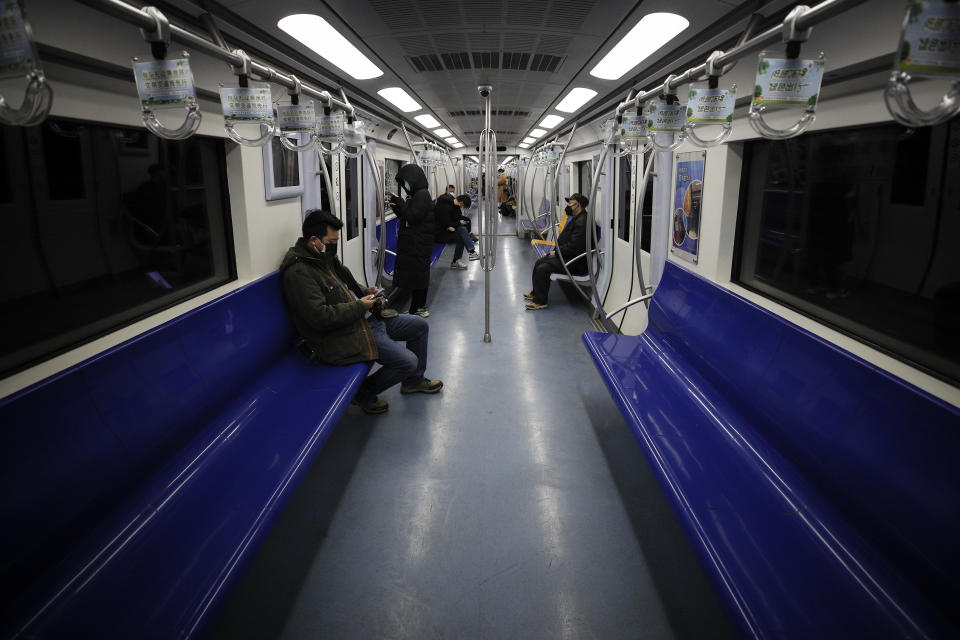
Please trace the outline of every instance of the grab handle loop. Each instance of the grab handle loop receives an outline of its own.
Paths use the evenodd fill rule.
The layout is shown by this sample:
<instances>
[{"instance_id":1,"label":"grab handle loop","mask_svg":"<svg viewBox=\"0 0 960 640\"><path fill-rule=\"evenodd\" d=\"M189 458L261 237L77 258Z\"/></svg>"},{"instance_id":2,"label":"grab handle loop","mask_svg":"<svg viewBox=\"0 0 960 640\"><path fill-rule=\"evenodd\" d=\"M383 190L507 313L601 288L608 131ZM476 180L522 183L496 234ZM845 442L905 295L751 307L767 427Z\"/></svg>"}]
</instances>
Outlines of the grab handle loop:
<instances>
[{"instance_id":1,"label":"grab handle loop","mask_svg":"<svg viewBox=\"0 0 960 640\"><path fill-rule=\"evenodd\" d=\"M147 6L141 11L154 20L153 30L140 29L141 36L150 44L153 62L143 62L133 57L133 67L141 105L141 118L145 127L158 137L171 140L182 140L190 137L198 130L202 118L196 98L194 85L189 63L189 54L183 51L182 58L175 60L167 60L171 36L169 21L157 7ZM186 114L183 122L179 127L170 128L161 123L156 113L157 109L181 106L185 106Z\"/></svg>"},{"instance_id":2,"label":"grab handle loop","mask_svg":"<svg viewBox=\"0 0 960 640\"><path fill-rule=\"evenodd\" d=\"M707 117L700 117L701 122L697 122L695 116L699 115L697 105L694 101L701 94L696 90L691 90L691 98L688 104L688 113L685 131L687 138L696 146L703 148L714 147L724 142L729 136L732 130L733 99L729 105L724 104L720 119ZM719 81L724 66L719 63L719 59L724 53L717 49L708 58L706 62L706 71L708 78L708 85L706 90L698 90L713 99L726 95L719 88ZM713 124L719 124L722 130L716 137L709 139L702 138L696 133L696 129ZM735 83L732 87L732 98L735 99Z\"/></svg>"},{"instance_id":3,"label":"grab handle loop","mask_svg":"<svg viewBox=\"0 0 960 640\"><path fill-rule=\"evenodd\" d=\"M330 157L340 152L344 144L342 130L333 135L322 135L323 127L321 130L318 134L317 147L320 152ZM334 126L336 122L331 120L332 112L332 108L328 105L324 105L324 122L328 132L332 123ZM330 142L329 146L326 146L325 142Z\"/></svg>"},{"instance_id":4,"label":"grab handle loop","mask_svg":"<svg viewBox=\"0 0 960 640\"><path fill-rule=\"evenodd\" d=\"M748 113L749 124L758 134L766 138L776 140L785 140L801 134L812 124L815 118L820 82L823 73L824 59L822 51L818 60L799 60L801 44L809 39L812 28L797 30L796 22L810 9L804 5L798 5L788 15L783 24L783 41L786 45L786 60L766 59L766 52L761 52L755 91ZM763 117L771 102L782 104L803 106L803 111L798 122L784 129L773 128ZM783 83L771 83L768 73L772 64L777 67L773 70L788 78L793 74L804 73L805 87L812 87L813 95L807 96L808 91L793 91L793 95L772 95L777 84L790 84L790 79Z\"/></svg>"},{"instance_id":5,"label":"grab handle loop","mask_svg":"<svg viewBox=\"0 0 960 640\"><path fill-rule=\"evenodd\" d=\"M315 147L317 143L316 122L315 112L312 103L305 105L300 105L300 95L302 91L302 82L294 75L290 75L295 86L287 91L292 105L288 107L278 106L278 123L280 127L280 142L282 147L293 152L300 152L309 150ZM312 126L309 130L305 129L299 129L284 130L284 122L280 112L285 109L304 115L308 118L312 118ZM300 134L307 134L307 141L303 144L298 145L295 141Z\"/></svg>"},{"instance_id":6,"label":"grab handle loop","mask_svg":"<svg viewBox=\"0 0 960 640\"><path fill-rule=\"evenodd\" d=\"M656 152L672 151L678 148L685 141L684 118L684 109L677 96L673 91L671 84L677 76L671 73L665 80L662 86L659 103L650 103L647 108L648 119L653 123L649 128L650 138L650 147ZM673 137L669 144L660 144L657 140L658 134L669 134Z\"/></svg>"},{"instance_id":7,"label":"grab handle loop","mask_svg":"<svg viewBox=\"0 0 960 640\"><path fill-rule=\"evenodd\" d=\"M252 147L258 147L268 143L277 132L276 118L272 114L272 102L269 95L269 89L267 89L265 104L270 105L270 117L262 113L259 117L246 115L243 119L253 123L259 123L263 131L259 137L250 139L244 137L236 131L234 122L242 119L232 118L225 116L224 128L229 138L241 145ZM252 62L248 54L241 49L237 49L232 52L241 59L241 65L233 67L234 74L237 75L240 89L249 89L249 78L251 74ZM223 89L221 89L221 99L223 100Z\"/></svg>"},{"instance_id":8,"label":"grab handle loop","mask_svg":"<svg viewBox=\"0 0 960 640\"><path fill-rule=\"evenodd\" d=\"M895 121L909 128L938 125L960 113L960 79L955 79L937 105L929 110L922 110L912 98L910 84L913 77L911 72L924 75L958 75L960 68L956 56L941 58L935 52L923 51L920 44L931 35L926 29L927 20L937 25L956 25L960 19L960 2L945 0L941 2L908 3L901 29L901 36L893 71L884 92L884 101L889 112ZM931 34L942 40L955 39L960 36L955 30ZM913 4L920 5L919 15Z\"/></svg>"},{"instance_id":9,"label":"grab handle loop","mask_svg":"<svg viewBox=\"0 0 960 640\"><path fill-rule=\"evenodd\" d=\"M15 126L34 126L43 122L49 113L53 98L53 91L46 79L34 47L29 26L23 17L19 2L3 3L7 5L2 12L4 18L17 25L17 35L21 40L21 58L18 64L7 69L12 73L3 77L15 77L19 71L25 73L27 84L22 102L19 108L12 108L1 95L0 98L0 123Z\"/></svg>"}]
</instances>

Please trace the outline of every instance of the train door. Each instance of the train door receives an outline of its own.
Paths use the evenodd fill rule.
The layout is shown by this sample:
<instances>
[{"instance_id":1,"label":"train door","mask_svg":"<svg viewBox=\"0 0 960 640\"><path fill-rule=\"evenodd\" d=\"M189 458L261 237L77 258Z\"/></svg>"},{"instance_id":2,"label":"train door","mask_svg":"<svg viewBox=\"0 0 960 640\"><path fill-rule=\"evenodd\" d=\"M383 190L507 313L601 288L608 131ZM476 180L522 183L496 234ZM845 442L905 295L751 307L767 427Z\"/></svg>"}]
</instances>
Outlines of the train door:
<instances>
[{"instance_id":1,"label":"train door","mask_svg":"<svg viewBox=\"0 0 960 640\"><path fill-rule=\"evenodd\" d=\"M599 264L603 266L597 274L598 299L605 300L610 284L612 269L614 262L614 245L613 238L615 234L614 221L614 159L608 155L601 169L595 196L594 211L599 247L602 252ZM593 166L596 167L600 158L599 153L593 156Z\"/></svg>"},{"instance_id":2,"label":"train door","mask_svg":"<svg viewBox=\"0 0 960 640\"><path fill-rule=\"evenodd\" d=\"M614 228L610 231L613 236L613 256L608 258L607 263L612 269L610 282L604 302L604 307L607 312L612 311L624 301L631 299L639 288L636 284L635 265L635 257L632 240L634 231L632 218L635 206L634 191L636 184L636 166L641 163L641 158L631 155L626 155L615 160L614 165L614 193L612 199L615 206L614 219ZM614 317L612 321L619 327L623 320L623 315Z\"/></svg>"},{"instance_id":3,"label":"train door","mask_svg":"<svg viewBox=\"0 0 960 640\"><path fill-rule=\"evenodd\" d=\"M363 159L363 165L361 185L363 197L362 202L362 226L361 233L364 243L362 248L364 260L366 279L369 284L373 284L377 277L377 262L376 257L372 250L378 248L378 226L381 221L381 212L382 206L378 199L377 180L382 188L378 193L383 193L385 170L385 164L383 160L377 160L377 165L373 168L367 160L368 157L377 158L375 141L368 140L368 152Z\"/></svg>"}]
</instances>

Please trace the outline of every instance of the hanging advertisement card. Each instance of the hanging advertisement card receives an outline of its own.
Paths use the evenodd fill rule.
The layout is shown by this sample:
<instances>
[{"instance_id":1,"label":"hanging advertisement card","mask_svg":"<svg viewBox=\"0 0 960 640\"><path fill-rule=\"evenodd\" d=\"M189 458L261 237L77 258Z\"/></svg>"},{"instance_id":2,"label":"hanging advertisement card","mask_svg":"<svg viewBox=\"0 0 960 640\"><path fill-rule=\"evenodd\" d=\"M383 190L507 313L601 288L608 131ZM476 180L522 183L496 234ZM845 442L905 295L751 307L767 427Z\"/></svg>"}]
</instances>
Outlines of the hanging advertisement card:
<instances>
[{"instance_id":1,"label":"hanging advertisement card","mask_svg":"<svg viewBox=\"0 0 960 640\"><path fill-rule=\"evenodd\" d=\"M648 137L647 124L647 120L643 115L637 114L623 115L620 131L620 136L622 140L646 140Z\"/></svg>"},{"instance_id":2,"label":"hanging advertisement card","mask_svg":"<svg viewBox=\"0 0 960 640\"><path fill-rule=\"evenodd\" d=\"M759 61L752 103L757 104L765 104L811 106L816 104L822 79L825 62L821 60L768 58L761 54Z\"/></svg>"},{"instance_id":3,"label":"hanging advertisement card","mask_svg":"<svg viewBox=\"0 0 960 640\"><path fill-rule=\"evenodd\" d=\"M272 122L274 115L270 88L260 88L250 87L246 88L220 87L220 93L221 103L225 122Z\"/></svg>"},{"instance_id":4,"label":"hanging advertisement card","mask_svg":"<svg viewBox=\"0 0 960 640\"><path fill-rule=\"evenodd\" d=\"M736 88L726 89L692 88L690 92L687 108L687 122L711 124L723 124L732 122L736 96Z\"/></svg>"},{"instance_id":5,"label":"hanging advertisement card","mask_svg":"<svg viewBox=\"0 0 960 640\"><path fill-rule=\"evenodd\" d=\"M196 105L196 96L193 78L188 58L144 61L134 61L133 65L136 83L142 107L152 109L191 106Z\"/></svg>"},{"instance_id":6,"label":"hanging advertisement card","mask_svg":"<svg viewBox=\"0 0 960 640\"><path fill-rule=\"evenodd\" d=\"M318 134L324 138L338 138L344 135L345 125L345 120L343 112L339 112L326 116L320 116L317 120Z\"/></svg>"},{"instance_id":7,"label":"hanging advertisement card","mask_svg":"<svg viewBox=\"0 0 960 640\"><path fill-rule=\"evenodd\" d=\"M650 103L647 109L648 130L651 132L671 132L676 133L683 130L685 115L685 107L679 104L673 105Z\"/></svg>"},{"instance_id":8,"label":"hanging advertisement card","mask_svg":"<svg viewBox=\"0 0 960 640\"><path fill-rule=\"evenodd\" d=\"M897 70L915 74L948 75L956 76L960 74L960 3L937 0L927 0L910 2L902 29Z\"/></svg>"},{"instance_id":9,"label":"hanging advertisement card","mask_svg":"<svg viewBox=\"0 0 960 640\"><path fill-rule=\"evenodd\" d=\"M0 4L0 78L7 78L20 77L36 69L36 60L31 40L20 9L19 3L13 0L3 0Z\"/></svg>"},{"instance_id":10,"label":"hanging advertisement card","mask_svg":"<svg viewBox=\"0 0 960 640\"><path fill-rule=\"evenodd\" d=\"M685 260L696 263L698 258L703 190L704 171L706 155L705 151L676 154L676 175L672 214L672 234L671 253Z\"/></svg>"},{"instance_id":11,"label":"hanging advertisement card","mask_svg":"<svg viewBox=\"0 0 960 640\"><path fill-rule=\"evenodd\" d=\"M316 126L317 121L314 104L312 102L307 104L293 105L279 105L277 108L278 122L281 132L285 133L290 132L308 132L313 130Z\"/></svg>"}]
</instances>

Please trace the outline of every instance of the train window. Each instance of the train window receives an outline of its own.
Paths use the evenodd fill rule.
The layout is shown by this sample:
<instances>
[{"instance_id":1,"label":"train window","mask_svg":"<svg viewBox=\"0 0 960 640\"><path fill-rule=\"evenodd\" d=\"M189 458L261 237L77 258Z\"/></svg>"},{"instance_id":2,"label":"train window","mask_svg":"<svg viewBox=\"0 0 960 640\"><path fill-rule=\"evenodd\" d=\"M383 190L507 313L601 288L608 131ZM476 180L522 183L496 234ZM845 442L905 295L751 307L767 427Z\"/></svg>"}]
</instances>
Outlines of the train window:
<instances>
[{"instance_id":1,"label":"train window","mask_svg":"<svg viewBox=\"0 0 960 640\"><path fill-rule=\"evenodd\" d=\"M643 207L641 213L641 249L650 253L653 206L654 177L651 175L648 181L644 196ZM644 157L644 171L648 163L654 162L654 157L652 152L647 152ZM641 174L638 178L638 184L643 179Z\"/></svg>"},{"instance_id":2,"label":"train window","mask_svg":"<svg viewBox=\"0 0 960 640\"><path fill-rule=\"evenodd\" d=\"M632 214L631 183L631 179L633 163L631 156L623 156L619 161L618 189L619 193L618 212L619 212L618 237L622 240L629 241L630 225L630 221Z\"/></svg>"},{"instance_id":3,"label":"train window","mask_svg":"<svg viewBox=\"0 0 960 640\"><path fill-rule=\"evenodd\" d=\"M226 194L225 140L197 135L185 141L165 141L138 129L49 117L44 124L32 128L2 127L3 162L0 184L17 185L8 198L0 201L0 269L7 276L0 281L0 375L7 375L235 279L230 220Z\"/></svg>"},{"instance_id":4,"label":"train window","mask_svg":"<svg viewBox=\"0 0 960 640\"><path fill-rule=\"evenodd\" d=\"M953 383L960 383L960 254L951 245L960 230L960 123L956 121L912 132L896 125L872 126L809 134L785 142L753 141L745 144L735 280L782 303Z\"/></svg>"},{"instance_id":5,"label":"train window","mask_svg":"<svg viewBox=\"0 0 960 640\"><path fill-rule=\"evenodd\" d=\"M577 170L577 192L581 194L589 196L592 180L591 167L592 169L592 161L588 160L584 161L576 162ZM562 198L568 194L560 194Z\"/></svg>"},{"instance_id":6,"label":"train window","mask_svg":"<svg viewBox=\"0 0 960 640\"><path fill-rule=\"evenodd\" d=\"M359 162L358 158L346 158L345 165L345 175L344 182L346 210L346 218L347 240L355 238L359 232L359 200L358 196L359 192L356 184L359 172Z\"/></svg>"}]
</instances>

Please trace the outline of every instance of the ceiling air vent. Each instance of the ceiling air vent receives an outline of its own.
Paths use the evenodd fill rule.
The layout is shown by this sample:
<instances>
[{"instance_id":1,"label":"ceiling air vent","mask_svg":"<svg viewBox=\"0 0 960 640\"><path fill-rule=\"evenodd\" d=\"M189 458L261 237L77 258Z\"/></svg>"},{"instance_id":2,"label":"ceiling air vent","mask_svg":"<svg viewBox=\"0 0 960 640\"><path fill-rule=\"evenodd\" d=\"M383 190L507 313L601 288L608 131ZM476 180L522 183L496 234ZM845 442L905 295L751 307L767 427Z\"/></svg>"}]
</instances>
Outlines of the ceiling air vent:
<instances>
[{"instance_id":1,"label":"ceiling air vent","mask_svg":"<svg viewBox=\"0 0 960 640\"><path fill-rule=\"evenodd\" d=\"M531 54L527 53L523 53L503 52L503 58L502 69L513 70L526 70L530 60Z\"/></svg>"},{"instance_id":2,"label":"ceiling air vent","mask_svg":"<svg viewBox=\"0 0 960 640\"><path fill-rule=\"evenodd\" d=\"M442 71L443 69L440 59L436 54L428 54L427 55L413 56L409 57L408 59L413 67L419 72L432 71Z\"/></svg>"},{"instance_id":3,"label":"ceiling air vent","mask_svg":"<svg viewBox=\"0 0 960 640\"><path fill-rule=\"evenodd\" d=\"M500 67L500 52L473 52L473 67L479 69L496 69Z\"/></svg>"},{"instance_id":4,"label":"ceiling air vent","mask_svg":"<svg viewBox=\"0 0 960 640\"><path fill-rule=\"evenodd\" d=\"M564 58L557 56L542 54L534 54L532 60L530 67L530 71L550 72L551 73L556 72Z\"/></svg>"},{"instance_id":5,"label":"ceiling air vent","mask_svg":"<svg viewBox=\"0 0 960 640\"><path fill-rule=\"evenodd\" d=\"M458 52L456 53L441 53L440 55L447 70L462 70L471 68L470 58L470 54L466 52Z\"/></svg>"}]
</instances>

